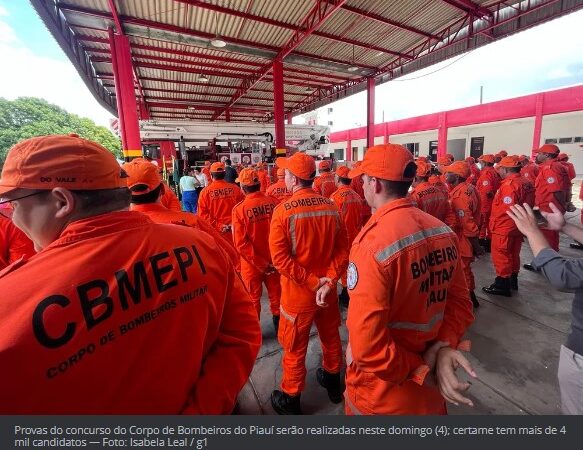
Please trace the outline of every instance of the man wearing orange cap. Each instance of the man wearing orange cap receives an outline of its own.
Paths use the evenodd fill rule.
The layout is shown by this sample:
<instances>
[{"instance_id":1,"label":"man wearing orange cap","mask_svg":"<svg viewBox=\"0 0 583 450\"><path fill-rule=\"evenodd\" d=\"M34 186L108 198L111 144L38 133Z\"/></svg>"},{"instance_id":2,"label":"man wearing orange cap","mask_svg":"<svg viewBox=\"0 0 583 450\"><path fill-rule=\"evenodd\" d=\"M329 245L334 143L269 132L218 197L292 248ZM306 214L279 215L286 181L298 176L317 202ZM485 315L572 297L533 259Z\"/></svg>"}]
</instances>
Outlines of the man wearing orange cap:
<instances>
[{"instance_id":1,"label":"man wearing orange cap","mask_svg":"<svg viewBox=\"0 0 583 450\"><path fill-rule=\"evenodd\" d=\"M313 184L313 188L316 193L321 195L327 198L329 198L336 189L335 177L331 170L332 166L332 162L329 160L324 160L318 163L318 168L320 175L316 177Z\"/></svg>"},{"instance_id":2,"label":"man wearing orange cap","mask_svg":"<svg viewBox=\"0 0 583 450\"><path fill-rule=\"evenodd\" d=\"M539 173L539 169L538 165L534 162L530 161L529 158L524 155L521 158L522 167L521 171L521 175L531 181L534 187L534 185L537 177Z\"/></svg>"},{"instance_id":3,"label":"man wearing orange cap","mask_svg":"<svg viewBox=\"0 0 583 450\"><path fill-rule=\"evenodd\" d=\"M473 375L469 362L456 350L473 317L468 292L461 268L456 235L442 222L417 208L406 196L416 172L416 166L409 151L399 144L375 145L368 149L362 165L350 172L350 176L363 176L366 200L376 212L356 238L351 249L348 271L348 288L351 298L347 321L349 344L345 354L347 359L345 404L346 414L446 414L444 397L449 401L471 404L470 400L462 396L454 369L460 364Z\"/></svg>"},{"instance_id":4,"label":"man wearing orange cap","mask_svg":"<svg viewBox=\"0 0 583 450\"><path fill-rule=\"evenodd\" d=\"M361 198L363 201L362 206L363 204L362 213L362 221L363 227L367 222L371 216L372 212L370 207L365 200L364 196L362 176L358 176L352 178L350 186ZM353 163L353 168L357 168L363 161L357 161Z\"/></svg>"},{"instance_id":5,"label":"man wearing orange cap","mask_svg":"<svg viewBox=\"0 0 583 450\"><path fill-rule=\"evenodd\" d=\"M440 189L449 196L449 187L446 182L445 177L445 168L450 165L454 161L449 156L445 155L437 158L437 166L433 171L433 175L429 175L428 182L433 185Z\"/></svg>"},{"instance_id":6,"label":"man wearing orange cap","mask_svg":"<svg viewBox=\"0 0 583 450\"><path fill-rule=\"evenodd\" d=\"M281 288L279 275L273 265L269 249L269 232L272 215L277 202L274 198L267 196L260 191L260 181L255 170L248 168L242 170L237 180L245 194L244 200L235 206L232 213L233 235L234 244L241 257L241 276L253 302L259 319L261 312L261 306L262 284L265 283L268 294L274 327L277 334L279 324Z\"/></svg>"},{"instance_id":7,"label":"man wearing orange cap","mask_svg":"<svg viewBox=\"0 0 583 450\"><path fill-rule=\"evenodd\" d=\"M231 224L233 207L238 203L243 200L244 197L239 187L232 183L229 183L224 180L225 174L225 165L220 162L216 162L211 165L210 171L213 179L213 183L202 190L199 196L198 207L198 212L202 218L208 221L216 230L220 232L229 239L232 239Z\"/></svg>"},{"instance_id":8,"label":"man wearing orange cap","mask_svg":"<svg viewBox=\"0 0 583 450\"><path fill-rule=\"evenodd\" d=\"M557 158L558 161L563 164L567 171L569 183L568 181L568 189L566 194L567 196L567 212L574 212L576 209L572 202L572 188L573 184L572 182L576 177L576 172L573 164L569 162L569 156L565 153L560 153Z\"/></svg>"},{"instance_id":9,"label":"man wearing orange cap","mask_svg":"<svg viewBox=\"0 0 583 450\"><path fill-rule=\"evenodd\" d=\"M260 189L262 193L265 193L270 183L266 164L264 163L258 163L257 175L260 181Z\"/></svg>"},{"instance_id":10,"label":"man wearing orange cap","mask_svg":"<svg viewBox=\"0 0 583 450\"><path fill-rule=\"evenodd\" d=\"M261 335L253 307L227 256L210 236L188 227L154 223L143 214L128 210L130 199L125 173L110 152L98 144L73 136L44 136L19 142L9 152L0 181L0 195L15 204L13 222L30 236L39 252L29 260L14 264L0 275L0 292L11 292L0 301L0 367L15 370L3 370L0 388L0 414L227 414L232 411L238 394L252 370L261 341Z\"/></svg>"},{"instance_id":11,"label":"man wearing orange cap","mask_svg":"<svg viewBox=\"0 0 583 450\"><path fill-rule=\"evenodd\" d=\"M363 199L350 187L351 179L347 176L350 170L345 166L339 166L335 172L336 176L338 189L329 197L338 208L341 217L347 231L348 245L350 247L354 239L359 232L363 225L362 221ZM339 298L340 303L347 307L349 298L346 287L346 274L344 273L341 279L343 288Z\"/></svg>"},{"instance_id":12,"label":"man wearing orange cap","mask_svg":"<svg viewBox=\"0 0 583 450\"><path fill-rule=\"evenodd\" d=\"M11 219L6 212L8 209L0 208L0 270L1 270L23 257L27 259L33 256L35 253L32 241L21 231L13 224Z\"/></svg>"},{"instance_id":13,"label":"man wearing orange cap","mask_svg":"<svg viewBox=\"0 0 583 450\"><path fill-rule=\"evenodd\" d=\"M511 297L511 290L518 290L518 275L520 268L520 253L523 237L514 222L506 213L514 205L522 205L527 202L532 206L534 201L533 192L528 181L520 175L521 164L517 156L507 156L500 161L498 171L501 175L503 180L493 200L489 227L491 231L491 255L496 274L494 283L481 289L487 294Z\"/></svg>"},{"instance_id":14,"label":"man wearing orange cap","mask_svg":"<svg viewBox=\"0 0 583 450\"><path fill-rule=\"evenodd\" d=\"M468 164L470 168L471 173L469 179L468 177L468 182L475 186L480 175L480 170L475 162L475 159L470 156L465 159L465 160Z\"/></svg>"},{"instance_id":15,"label":"man wearing orange cap","mask_svg":"<svg viewBox=\"0 0 583 450\"><path fill-rule=\"evenodd\" d=\"M239 271L240 265L239 254L235 249L230 239L228 240L205 220L198 215L170 210L161 205L161 192L165 187L156 168L146 160L141 158L134 158L131 162L125 163L122 167L128 176L126 180L131 193L130 211L137 211L146 215L155 223L162 223L186 225L202 231L212 236L226 253L235 268Z\"/></svg>"},{"instance_id":16,"label":"man wearing orange cap","mask_svg":"<svg viewBox=\"0 0 583 450\"><path fill-rule=\"evenodd\" d=\"M415 204L418 208L435 217L451 227L454 226L457 220L451 208L449 201L449 197L444 190L433 184L428 181L432 170L431 164L418 159L416 162L416 176L413 182L413 190L409 193L409 197Z\"/></svg>"},{"instance_id":17,"label":"man wearing orange cap","mask_svg":"<svg viewBox=\"0 0 583 450\"><path fill-rule=\"evenodd\" d=\"M476 186L480 201L480 217L478 221L479 227L479 241L486 251L490 252L491 246L489 223L492 206L492 202L496 192L498 189L501 181L500 176L494 168L495 159L494 155L488 154L484 154L478 158L482 166L480 174Z\"/></svg>"},{"instance_id":18,"label":"man wearing orange cap","mask_svg":"<svg viewBox=\"0 0 583 450\"><path fill-rule=\"evenodd\" d=\"M535 205L540 211L549 212L554 212L549 208L549 203L554 203L557 208L564 214L567 209L567 191L570 184L567 171L563 164L556 160L560 152L558 146L551 144L546 144L534 151L536 154L536 161L539 165L539 173L535 182ZM555 251L559 251L559 232L542 228L542 232L551 246ZM536 268L530 264L523 264L524 268L531 271L536 271Z\"/></svg>"},{"instance_id":19,"label":"man wearing orange cap","mask_svg":"<svg viewBox=\"0 0 583 450\"><path fill-rule=\"evenodd\" d=\"M342 365L342 350L339 332L340 320L337 292L337 281L345 271L348 252L347 235L338 210L330 199L316 194L311 186L316 172L315 161L311 156L299 152L288 158L277 158L277 165L285 170L285 182L293 196L278 205L273 214L269 238L271 256L274 265L281 275L281 316L278 338L283 350L282 362L283 372L280 390L273 390L271 401L274 410L280 414L301 414L300 395L304 388L306 372L305 361L311 326L315 323L322 346L322 368L317 369L317 381L327 389L330 400L339 404L342 400L340 373Z\"/></svg>"},{"instance_id":20,"label":"man wearing orange cap","mask_svg":"<svg viewBox=\"0 0 583 450\"><path fill-rule=\"evenodd\" d=\"M266 191L266 195L270 196L276 199L280 202L290 197L291 195L286 186L284 178L285 178L285 170L281 168L277 168L277 181L269 186Z\"/></svg>"},{"instance_id":21,"label":"man wearing orange cap","mask_svg":"<svg viewBox=\"0 0 583 450\"><path fill-rule=\"evenodd\" d=\"M462 161L458 161L446 168L446 176L448 184L451 186L450 197L450 201L454 212L457 216L458 222L454 229L459 239L459 251L461 259L461 263L472 302L475 308L479 307L479 303L474 293L475 285L474 277L471 266L476 256L480 256L485 252L479 243L480 199L477 191L475 187L466 181L470 174L470 170L467 164Z\"/></svg>"}]
</instances>

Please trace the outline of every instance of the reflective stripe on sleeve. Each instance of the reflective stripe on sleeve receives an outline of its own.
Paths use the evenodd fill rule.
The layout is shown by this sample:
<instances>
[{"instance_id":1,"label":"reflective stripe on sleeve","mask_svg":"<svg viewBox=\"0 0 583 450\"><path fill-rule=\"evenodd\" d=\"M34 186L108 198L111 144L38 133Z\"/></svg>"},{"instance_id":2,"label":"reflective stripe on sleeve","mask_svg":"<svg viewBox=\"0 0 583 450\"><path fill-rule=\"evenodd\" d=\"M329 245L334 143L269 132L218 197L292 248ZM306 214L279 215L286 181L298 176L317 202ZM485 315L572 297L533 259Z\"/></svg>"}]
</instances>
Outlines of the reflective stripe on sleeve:
<instances>
[{"instance_id":1,"label":"reflective stripe on sleeve","mask_svg":"<svg viewBox=\"0 0 583 450\"><path fill-rule=\"evenodd\" d=\"M304 218L313 217L335 216L337 220L337 227L339 218L338 212L333 210L323 210L321 211L314 211L306 212L295 214L289 216L289 231L292 248L291 253L294 257L296 254L297 245L296 230L296 220Z\"/></svg>"},{"instance_id":2,"label":"reflective stripe on sleeve","mask_svg":"<svg viewBox=\"0 0 583 450\"><path fill-rule=\"evenodd\" d=\"M420 331L424 332L428 332L432 330L435 326L438 323L442 320L444 315L443 311L435 315L430 319L428 323L401 322L391 322L386 326L391 329L404 329Z\"/></svg>"},{"instance_id":3,"label":"reflective stripe on sleeve","mask_svg":"<svg viewBox=\"0 0 583 450\"><path fill-rule=\"evenodd\" d=\"M453 231L447 226L442 226L423 230L421 230L398 240L376 254L375 258L377 262L381 263L398 253L422 240L431 237L453 233Z\"/></svg>"}]
</instances>

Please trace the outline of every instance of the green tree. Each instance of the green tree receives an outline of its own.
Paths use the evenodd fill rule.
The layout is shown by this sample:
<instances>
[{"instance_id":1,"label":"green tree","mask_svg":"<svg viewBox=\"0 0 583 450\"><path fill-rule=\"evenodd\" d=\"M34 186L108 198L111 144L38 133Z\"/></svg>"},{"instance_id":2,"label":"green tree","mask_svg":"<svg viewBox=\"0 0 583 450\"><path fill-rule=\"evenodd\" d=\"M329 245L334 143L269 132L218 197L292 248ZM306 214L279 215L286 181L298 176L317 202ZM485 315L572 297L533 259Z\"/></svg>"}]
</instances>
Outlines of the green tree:
<instances>
[{"instance_id":1,"label":"green tree","mask_svg":"<svg viewBox=\"0 0 583 450\"><path fill-rule=\"evenodd\" d=\"M118 158L122 157L120 139L105 127L96 125L92 120L69 113L63 109L42 99L29 97L23 97L10 101L0 97L0 167L4 162L8 151L15 143L28 138L42 135L75 133L82 137L99 143L109 150Z\"/></svg>"}]
</instances>

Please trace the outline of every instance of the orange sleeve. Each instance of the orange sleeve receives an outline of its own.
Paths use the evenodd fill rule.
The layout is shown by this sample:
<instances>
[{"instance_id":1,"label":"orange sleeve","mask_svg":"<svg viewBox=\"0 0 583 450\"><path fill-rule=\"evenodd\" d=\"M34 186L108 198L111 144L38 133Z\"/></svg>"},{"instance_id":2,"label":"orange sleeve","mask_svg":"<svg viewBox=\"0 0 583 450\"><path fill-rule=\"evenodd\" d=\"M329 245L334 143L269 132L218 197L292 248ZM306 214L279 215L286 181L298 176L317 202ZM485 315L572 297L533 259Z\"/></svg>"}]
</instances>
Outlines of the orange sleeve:
<instances>
[{"instance_id":1,"label":"orange sleeve","mask_svg":"<svg viewBox=\"0 0 583 450\"><path fill-rule=\"evenodd\" d=\"M332 260L327 272L327 277L331 279L334 286L345 272L348 264L349 249L348 236L345 225L339 214L337 220L337 225L336 234L334 240L334 249L332 255Z\"/></svg>"},{"instance_id":2,"label":"orange sleeve","mask_svg":"<svg viewBox=\"0 0 583 450\"><path fill-rule=\"evenodd\" d=\"M375 260L372 252L357 243L351 249L350 260L356 267L356 284L350 292L350 307L348 311L347 325L349 332L349 342L353 363L363 372L375 373L378 377L395 384L399 384L408 379L414 370L425 364L421 356L406 349L394 341L388 327L391 302L391 287L392 281L389 275Z\"/></svg>"},{"instance_id":3,"label":"orange sleeve","mask_svg":"<svg viewBox=\"0 0 583 450\"><path fill-rule=\"evenodd\" d=\"M269 262L262 259L255 251L253 244L247 234L247 229L245 221L243 219L243 215L238 214L238 208L233 209L232 217L233 239L235 247L241 257L261 272L265 272L265 270L269 264Z\"/></svg>"},{"instance_id":4,"label":"orange sleeve","mask_svg":"<svg viewBox=\"0 0 583 450\"><path fill-rule=\"evenodd\" d=\"M461 264L461 260L459 257L447 294L443 320L436 339L438 341L445 341L449 343L450 347L456 349L460 341L467 329L472 323L474 319L471 302L468 289Z\"/></svg>"},{"instance_id":5,"label":"orange sleeve","mask_svg":"<svg viewBox=\"0 0 583 450\"><path fill-rule=\"evenodd\" d=\"M164 193L161 198L161 202L167 209L179 212L183 211L182 210L181 205L176 195L169 186L163 183Z\"/></svg>"},{"instance_id":6,"label":"orange sleeve","mask_svg":"<svg viewBox=\"0 0 583 450\"><path fill-rule=\"evenodd\" d=\"M500 203L494 207L501 211L505 211L509 210L511 206L516 204L518 200L517 196L517 192L513 189L511 185L507 184L503 184L499 189L498 194L500 197Z\"/></svg>"},{"instance_id":7,"label":"orange sleeve","mask_svg":"<svg viewBox=\"0 0 583 450\"><path fill-rule=\"evenodd\" d=\"M207 190L209 188L204 188L201 192L199 196L198 203L198 215L209 223L213 226L215 225L212 219L210 211L210 201Z\"/></svg>"},{"instance_id":8,"label":"orange sleeve","mask_svg":"<svg viewBox=\"0 0 583 450\"><path fill-rule=\"evenodd\" d=\"M35 255L34 245L30 239L22 232L16 226L12 225L8 239L8 253L9 263L13 263L23 257L28 258Z\"/></svg>"},{"instance_id":9,"label":"orange sleeve","mask_svg":"<svg viewBox=\"0 0 583 450\"><path fill-rule=\"evenodd\" d=\"M319 277L308 271L291 257L291 244L288 232L288 226L282 215L278 213L283 208L277 207L274 212L270 227L269 246L273 264L280 274L293 280L296 284L305 285L315 293L319 286Z\"/></svg>"},{"instance_id":10,"label":"orange sleeve","mask_svg":"<svg viewBox=\"0 0 583 450\"><path fill-rule=\"evenodd\" d=\"M452 205L460 220L461 225L463 229L463 234L467 237L479 237L479 228L474 218L474 214L472 210L471 198L463 194L456 198L452 199Z\"/></svg>"},{"instance_id":11,"label":"orange sleeve","mask_svg":"<svg viewBox=\"0 0 583 450\"><path fill-rule=\"evenodd\" d=\"M242 282L224 256L227 269L226 281L228 288L218 334L206 355L203 362L200 375L195 385L184 414L198 414L207 415L230 414L234 407L239 393L247 381L252 370L261 344L262 337L257 315L250 298L243 286Z\"/></svg>"},{"instance_id":12,"label":"orange sleeve","mask_svg":"<svg viewBox=\"0 0 583 450\"><path fill-rule=\"evenodd\" d=\"M444 218L444 223L448 226L453 230L455 230L459 225L458 219L451 204L448 199L446 207L446 214Z\"/></svg>"},{"instance_id":13,"label":"orange sleeve","mask_svg":"<svg viewBox=\"0 0 583 450\"><path fill-rule=\"evenodd\" d=\"M551 193L558 192L563 192L562 178L562 174L555 172L553 169L545 167L542 172L539 176L543 176L543 182L546 186L546 190Z\"/></svg>"}]
</instances>

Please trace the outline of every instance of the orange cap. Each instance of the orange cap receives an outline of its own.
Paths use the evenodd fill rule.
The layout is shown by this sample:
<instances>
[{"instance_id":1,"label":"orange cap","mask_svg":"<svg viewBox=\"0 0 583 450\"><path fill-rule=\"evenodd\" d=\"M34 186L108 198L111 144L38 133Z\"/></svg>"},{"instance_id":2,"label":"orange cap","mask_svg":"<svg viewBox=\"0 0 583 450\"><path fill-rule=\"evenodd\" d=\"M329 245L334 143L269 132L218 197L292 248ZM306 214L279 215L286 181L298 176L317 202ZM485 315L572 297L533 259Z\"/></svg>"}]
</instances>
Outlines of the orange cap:
<instances>
[{"instance_id":1,"label":"orange cap","mask_svg":"<svg viewBox=\"0 0 583 450\"><path fill-rule=\"evenodd\" d=\"M425 177L429 175L430 175L432 167L431 164L419 159L419 160L416 161L417 168L416 175L419 177Z\"/></svg>"},{"instance_id":2,"label":"orange cap","mask_svg":"<svg viewBox=\"0 0 583 450\"><path fill-rule=\"evenodd\" d=\"M556 158L560 161L567 161L569 160L569 156L565 153L559 153L558 157Z\"/></svg>"},{"instance_id":3,"label":"orange cap","mask_svg":"<svg viewBox=\"0 0 583 450\"><path fill-rule=\"evenodd\" d=\"M331 161L329 160L323 160L318 164L318 168L320 171L325 170L330 170L331 168Z\"/></svg>"},{"instance_id":4,"label":"orange cap","mask_svg":"<svg viewBox=\"0 0 583 450\"><path fill-rule=\"evenodd\" d=\"M238 178L235 181L243 186L252 186L256 185L260 183L258 176L255 170L251 168L246 168L240 171Z\"/></svg>"},{"instance_id":5,"label":"orange cap","mask_svg":"<svg viewBox=\"0 0 583 450\"><path fill-rule=\"evenodd\" d=\"M521 165L519 157L515 155L514 155L503 157L499 164L499 167L503 167L510 168L520 167Z\"/></svg>"},{"instance_id":6,"label":"orange cap","mask_svg":"<svg viewBox=\"0 0 583 450\"><path fill-rule=\"evenodd\" d=\"M458 161L453 163L445 168L445 173L453 173L463 178L468 178L470 175L470 169L468 164L464 161Z\"/></svg>"},{"instance_id":7,"label":"orange cap","mask_svg":"<svg viewBox=\"0 0 583 450\"><path fill-rule=\"evenodd\" d=\"M288 158L282 157L276 158L276 163L280 168L287 169L295 176L301 179L309 180L314 178L316 170L315 162L313 158L305 153L298 152Z\"/></svg>"},{"instance_id":8,"label":"orange cap","mask_svg":"<svg viewBox=\"0 0 583 450\"><path fill-rule=\"evenodd\" d=\"M437 159L437 163L440 165L447 166L451 164L452 162L452 160L446 155L442 156L439 156Z\"/></svg>"},{"instance_id":9,"label":"orange cap","mask_svg":"<svg viewBox=\"0 0 583 450\"><path fill-rule=\"evenodd\" d=\"M221 162L214 162L210 167L210 172L212 173L216 173L225 172L225 164Z\"/></svg>"},{"instance_id":10,"label":"orange cap","mask_svg":"<svg viewBox=\"0 0 583 450\"><path fill-rule=\"evenodd\" d=\"M529 160L529 158L525 155L520 155L518 158L519 161L521 162Z\"/></svg>"},{"instance_id":11,"label":"orange cap","mask_svg":"<svg viewBox=\"0 0 583 450\"><path fill-rule=\"evenodd\" d=\"M348 167L344 166L338 166L335 172L338 177L345 178L349 178L349 174L350 170Z\"/></svg>"},{"instance_id":12,"label":"orange cap","mask_svg":"<svg viewBox=\"0 0 583 450\"><path fill-rule=\"evenodd\" d=\"M127 182L127 186L130 190L137 185L142 184L147 186L147 190L132 191L132 195L141 195L146 194L157 188L162 183L157 167L145 159L141 158L136 158L131 161L123 165L122 167L128 175Z\"/></svg>"},{"instance_id":13,"label":"orange cap","mask_svg":"<svg viewBox=\"0 0 583 450\"><path fill-rule=\"evenodd\" d=\"M479 157L478 160L481 161L488 163L493 164L495 163L495 159L494 155L490 154L484 154Z\"/></svg>"},{"instance_id":14,"label":"orange cap","mask_svg":"<svg viewBox=\"0 0 583 450\"><path fill-rule=\"evenodd\" d=\"M452 154L447 153L443 156L447 157L452 163L455 159L455 158Z\"/></svg>"},{"instance_id":15,"label":"orange cap","mask_svg":"<svg viewBox=\"0 0 583 450\"><path fill-rule=\"evenodd\" d=\"M97 143L81 138L75 134L68 135L50 135L31 138L16 144L10 149L3 168L0 183L0 195L18 188L48 190L57 187L62 187L72 190L85 190L114 189L127 187L125 178L127 177L112 153Z\"/></svg>"},{"instance_id":16,"label":"orange cap","mask_svg":"<svg viewBox=\"0 0 583 450\"><path fill-rule=\"evenodd\" d=\"M508 156L508 152L504 150L499 151L496 155L497 156L499 156L503 158L504 157Z\"/></svg>"},{"instance_id":17,"label":"orange cap","mask_svg":"<svg viewBox=\"0 0 583 450\"><path fill-rule=\"evenodd\" d=\"M282 168L278 168L277 171L277 177L280 178L284 178L285 176L285 170Z\"/></svg>"},{"instance_id":18,"label":"orange cap","mask_svg":"<svg viewBox=\"0 0 583 450\"><path fill-rule=\"evenodd\" d=\"M560 152L559 147L553 144L546 144L539 148L534 150L535 153L556 154L558 155Z\"/></svg>"},{"instance_id":19,"label":"orange cap","mask_svg":"<svg viewBox=\"0 0 583 450\"><path fill-rule=\"evenodd\" d=\"M349 177L354 178L362 174L390 181L411 181L414 177L414 172L411 177L405 177L404 172L408 165L414 163L412 153L401 145L395 144L382 144L370 147L367 151L361 164L350 171Z\"/></svg>"},{"instance_id":20,"label":"orange cap","mask_svg":"<svg viewBox=\"0 0 583 450\"><path fill-rule=\"evenodd\" d=\"M471 164L475 163L475 159L472 156L468 156L465 160L467 163Z\"/></svg>"}]
</instances>

